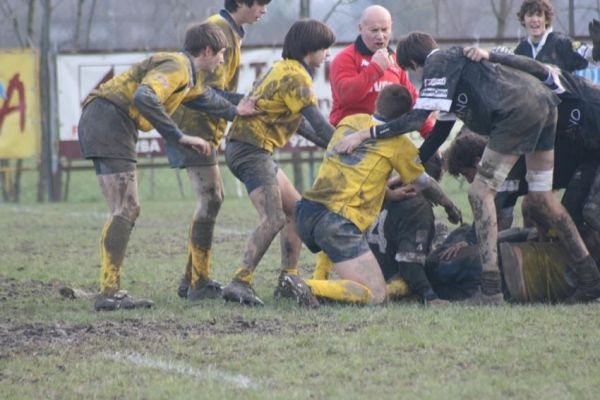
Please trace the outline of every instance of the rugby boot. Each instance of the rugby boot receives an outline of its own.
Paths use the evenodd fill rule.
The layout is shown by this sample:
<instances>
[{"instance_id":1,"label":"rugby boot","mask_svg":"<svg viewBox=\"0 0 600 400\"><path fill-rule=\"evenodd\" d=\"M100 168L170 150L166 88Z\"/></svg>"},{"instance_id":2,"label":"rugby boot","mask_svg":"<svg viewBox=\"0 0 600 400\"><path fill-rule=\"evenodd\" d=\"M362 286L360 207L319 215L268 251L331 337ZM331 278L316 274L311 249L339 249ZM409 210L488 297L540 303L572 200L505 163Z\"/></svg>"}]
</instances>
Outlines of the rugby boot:
<instances>
[{"instance_id":1,"label":"rugby boot","mask_svg":"<svg viewBox=\"0 0 600 400\"><path fill-rule=\"evenodd\" d=\"M190 286L186 296L189 301L196 301L204 299L213 299L218 298L222 296L222 288L220 283L210 278L206 280L200 280L196 283L195 287Z\"/></svg>"},{"instance_id":2,"label":"rugby boot","mask_svg":"<svg viewBox=\"0 0 600 400\"><path fill-rule=\"evenodd\" d=\"M482 306L495 306L504 305L505 301L502 293L490 294L484 294L480 286L477 291L470 297L460 302L465 305Z\"/></svg>"},{"instance_id":3,"label":"rugby boot","mask_svg":"<svg viewBox=\"0 0 600 400\"><path fill-rule=\"evenodd\" d=\"M130 296L123 289L112 295L100 293L95 296L94 307L96 311L112 311L120 309L153 308L155 305L153 301L148 299L137 299Z\"/></svg>"},{"instance_id":4,"label":"rugby boot","mask_svg":"<svg viewBox=\"0 0 600 400\"><path fill-rule=\"evenodd\" d=\"M241 303L239 304L250 306L264 306L264 302L257 296L254 290L250 284L241 280L237 279L233 279L229 284L222 289L222 297L227 301Z\"/></svg>"},{"instance_id":5,"label":"rugby boot","mask_svg":"<svg viewBox=\"0 0 600 400\"><path fill-rule=\"evenodd\" d=\"M277 287L274 294L275 299L284 298L290 298L295 299L300 306L308 308L319 308L319 302L305 282L297 275L287 274L282 274L279 279Z\"/></svg>"},{"instance_id":6,"label":"rugby boot","mask_svg":"<svg viewBox=\"0 0 600 400\"><path fill-rule=\"evenodd\" d=\"M184 274L181 278L177 289L177 293L178 297L183 298L183 299L188 298L188 292L190 288L190 282L188 274Z\"/></svg>"},{"instance_id":7,"label":"rugby boot","mask_svg":"<svg viewBox=\"0 0 600 400\"><path fill-rule=\"evenodd\" d=\"M572 265L575 271L577 279L577 286L574 293L566 300L566 303L571 304L592 302L600 297L600 274L595 262L592 257L589 255L579 262L574 262Z\"/></svg>"}]
</instances>

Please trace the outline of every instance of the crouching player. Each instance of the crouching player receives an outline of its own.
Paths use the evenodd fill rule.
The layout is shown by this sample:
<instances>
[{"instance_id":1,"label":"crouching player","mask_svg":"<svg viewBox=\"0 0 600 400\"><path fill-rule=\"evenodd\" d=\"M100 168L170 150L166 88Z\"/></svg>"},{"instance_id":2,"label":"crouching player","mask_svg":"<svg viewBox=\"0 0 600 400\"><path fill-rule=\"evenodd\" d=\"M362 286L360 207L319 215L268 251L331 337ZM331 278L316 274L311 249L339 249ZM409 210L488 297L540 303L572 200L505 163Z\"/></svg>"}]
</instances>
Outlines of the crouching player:
<instances>
[{"instance_id":1,"label":"crouching player","mask_svg":"<svg viewBox=\"0 0 600 400\"><path fill-rule=\"evenodd\" d=\"M383 202L387 182L391 172L396 170L403 182L411 183L431 201L444 207L451 222L456 223L461 220L460 210L449 200L435 180L425 173L423 166L418 161L417 149L407 137L401 136L384 140L370 140L363 143L354 153L347 155L338 154L333 151L336 142L345 136L363 128L368 128L389 119L396 118L412 109L412 98L407 89L399 85L389 85L382 90L376 101L376 115L358 114L344 118L337 127L313 187L306 192L296 206L295 223L299 236L312 252L322 251L333 261L333 268L342 279L339 280L314 279L305 281L315 296L335 301L368 304L378 304L386 301L386 284L381 270L366 240L365 232L377 218Z\"/></svg>"}]
</instances>

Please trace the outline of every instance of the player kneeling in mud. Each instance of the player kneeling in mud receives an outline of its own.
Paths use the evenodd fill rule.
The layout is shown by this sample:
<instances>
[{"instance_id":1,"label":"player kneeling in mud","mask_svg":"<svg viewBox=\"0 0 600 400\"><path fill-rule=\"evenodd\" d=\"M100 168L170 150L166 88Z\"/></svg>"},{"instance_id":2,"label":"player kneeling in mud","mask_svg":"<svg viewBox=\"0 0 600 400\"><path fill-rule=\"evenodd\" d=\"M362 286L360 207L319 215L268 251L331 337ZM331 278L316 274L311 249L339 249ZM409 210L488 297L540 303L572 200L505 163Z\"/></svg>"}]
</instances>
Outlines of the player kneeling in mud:
<instances>
[{"instance_id":1,"label":"player kneeling in mud","mask_svg":"<svg viewBox=\"0 0 600 400\"><path fill-rule=\"evenodd\" d=\"M364 142L352 155L338 154L334 151L334 146L341 138L358 130L371 127L390 119L396 118L410 110L412 106L412 98L407 89L400 85L388 85L381 92L377 100L375 115L359 114L346 117L337 126L313 187L304 193L302 200L296 205L295 222L299 236L312 252L322 251L333 261L333 268L341 280L313 279L305 281L315 296L335 301L365 304L378 304L386 301L386 284L381 270L367 242L365 232L377 218L383 202L387 182L392 171L396 171L403 182L411 183L431 201L444 207L451 222L456 223L461 220L461 212L446 196L437 182L428 175L419 161L417 149L408 137L400 136L384 140L371 140Z\"/></svg>"}]
</instances>

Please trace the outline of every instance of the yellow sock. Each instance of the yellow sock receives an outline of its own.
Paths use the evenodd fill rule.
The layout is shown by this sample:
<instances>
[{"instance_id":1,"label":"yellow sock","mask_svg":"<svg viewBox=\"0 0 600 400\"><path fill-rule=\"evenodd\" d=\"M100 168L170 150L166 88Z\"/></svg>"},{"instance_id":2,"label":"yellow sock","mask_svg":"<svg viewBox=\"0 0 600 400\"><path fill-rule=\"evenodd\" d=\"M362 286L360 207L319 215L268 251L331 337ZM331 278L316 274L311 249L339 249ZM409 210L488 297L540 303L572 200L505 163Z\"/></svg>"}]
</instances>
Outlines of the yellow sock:
<instances>
[{"instance_id":1,"label":"yellow sock","mask_svg":"<svg viewBox=\"0 0 600 400\"><path fill-rule=\"evenodd\" d=\"M109 294L113 294L120 289L120 273L124 258L127 245L133 225L131 222L120 216L111 216L104 226L101 235L100 245L101 263L100 289L102 293Z\"/></svg>"},{"instance_id":2,"label":"yellow sock","mask_svg":"<svg viewBox=\"0 0 600 400\"><path fill-rule=\"evenodd\" d=\"M401 278L396 278L386 283L386 289L388 296L389 300L397 300L401 298L406 297L412 294L406 282Z\"/></svg>"},{"instance_id":3,"label":"yellow sock","mask_svg":"<svg viewBox=\"0 0 600 400\"><path fill-rule=\"evenodd\" d=\"M194 287L198 281L207 281L209 277L210 269L211 250L201 249L190 244L189 246L191 254L192 261L191 268L191 286Z\"/></svg>"},{"instance_id":4,"label":"yellow sock","mask_svg":"<svg viewBox=\"0 0 600 400\"><path fill-rule=\"evenodd\" d=\"M191 251L188 251L188 260L185 268L184 275L187 282L190 283L192 279L192 255Z\"/></svg>"},{"instance_id":5,"label":"yellow sock","mask_svg":"<svg viewBox=\"0 0 600 400\"><path fill-rule=\"evenodd\" d=\"M317 263L313 275L313 279L321 279L325 280L329 278L329 276L333 269L333 263L329 257L327 256L325 252L322 251L317 254Z\"/></svg>"},{"instance_id":6,"label":"yellow sock","mask_svg":"<svg viewBox=\"0 0 600 400\"><path fill-rule=\"evenodd\" d=\"M242 281L250 285L252 285L253 281L253 271L251 271L245 268L239 268L236 272L234 278L235 279Z\"/></svg>"},{"instance_id":7,"label":"yellow sock","mask_svg":"<svg viewBox=\"0 0 600 400\"><path fill-rule=\"evenodd\" d=\"M371 303L373 296L371 290L367 287L354 281L346 280L329 280L312 279L304 281L310 287L312 292L315 296L341 302L350 303L367 304Z\"/></svg>"},{"instance_id":8,"label":"yellow sock","mask_svg":"<svg viewBox=\"0 0 600 400\"><path fill-rule=\"evenodd\" d=\"M281 274L295 275L298 276L299 274L299 272L298 267L290 267L282 269Z\"/></svg>"}]
</instances>

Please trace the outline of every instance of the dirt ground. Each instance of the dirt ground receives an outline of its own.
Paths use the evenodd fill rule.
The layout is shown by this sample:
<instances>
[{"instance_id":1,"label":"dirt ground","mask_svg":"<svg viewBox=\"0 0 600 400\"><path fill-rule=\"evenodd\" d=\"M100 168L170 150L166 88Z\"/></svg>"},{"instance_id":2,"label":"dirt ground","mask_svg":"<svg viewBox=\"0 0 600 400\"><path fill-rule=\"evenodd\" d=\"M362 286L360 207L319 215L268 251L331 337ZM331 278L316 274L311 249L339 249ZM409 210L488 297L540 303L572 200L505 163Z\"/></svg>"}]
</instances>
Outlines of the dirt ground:
<instances>
[{"instance_id":1,"label":"dirt ground","mask_svg":"<svg viewBox=\"0 0 600 400\"><path fill-rule=\"evenodd\" d=\"M107 340L133 339L142 343L155 343L171 338L186 338L254 332L260 335L280 335L284 329L286 332L313 331L319 328L319 323L290 324L279 319L249 319L238 314L218 319L214 318L200 323L183 323L174 319L155 320L149 321L134 318L117 321L98 321L82 324L75 324L62 322L38 323L25 323L21 320L15 321L7 312L0 316L0 360L15 354L29 353L33 351L39 351L49 344L66 344L73 346L97 343ZM0 308L9 298L39 296L57 301L78 301L89 302L91 311L91 299L79 299L73 300L62 298L59 293L60 284L37 281L20 282L13 279L0 277ZM346 329L355 330L353 326Z\"/></svg>"}]
</instances>

